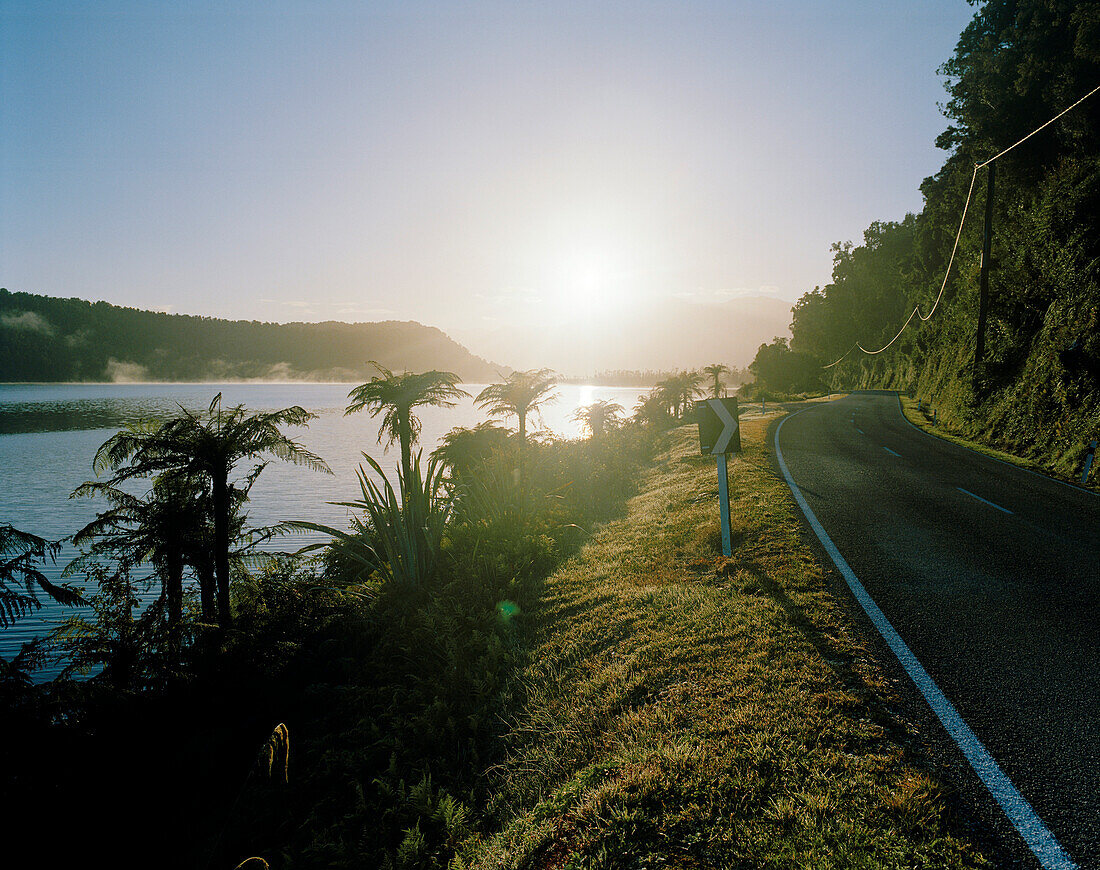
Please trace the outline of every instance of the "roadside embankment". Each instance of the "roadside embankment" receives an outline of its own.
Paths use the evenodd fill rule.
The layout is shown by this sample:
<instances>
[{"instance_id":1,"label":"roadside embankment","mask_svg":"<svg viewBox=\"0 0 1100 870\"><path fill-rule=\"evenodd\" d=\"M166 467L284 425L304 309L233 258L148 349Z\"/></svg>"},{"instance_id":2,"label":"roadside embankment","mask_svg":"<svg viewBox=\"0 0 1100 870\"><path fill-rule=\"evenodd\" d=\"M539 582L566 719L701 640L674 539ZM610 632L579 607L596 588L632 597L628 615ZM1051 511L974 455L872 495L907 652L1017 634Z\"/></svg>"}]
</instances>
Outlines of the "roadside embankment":
<instances>
[{"instance_id":1,"label":"roadside embankment","mask_svg":"<svg viewBox=\"0 0 1100 870\"><path fill-rule=\"evenodd\" d=\"M462 850L466 867L973 867L987 864L968 842L939 784L923 764L909 727L891 711L889 683L862 645L803 537L788 490L771 470L765 440L767 419L742 419L743 454L730 463L734 556L720 557L715 463L699 455L693 427L680 428L645 477L625 516L602 527L576 556L550 577L533 627L530 656L515 684L504 761L489 773L497 833Z\"/></svg>"},{"instance_id":2,"label":"roadside embankment","mask_svg":"<svg viewBox=\"0 0 1100 870\"><path fill-rule=\"evenodd\" d=\"M939 417L934 406L899 393L899 401L903 415L914 425L928 433L1005 462L1074 484L1081 485L1081 474L1085 453L1083 448L1070 451L1062 456L1045 463L1001 450L985 442L966 437L951 427L950 422ZM1090 489L1100 489L1100 464L1094 461L1086 485Z\"/></svg>"}]
</instances>

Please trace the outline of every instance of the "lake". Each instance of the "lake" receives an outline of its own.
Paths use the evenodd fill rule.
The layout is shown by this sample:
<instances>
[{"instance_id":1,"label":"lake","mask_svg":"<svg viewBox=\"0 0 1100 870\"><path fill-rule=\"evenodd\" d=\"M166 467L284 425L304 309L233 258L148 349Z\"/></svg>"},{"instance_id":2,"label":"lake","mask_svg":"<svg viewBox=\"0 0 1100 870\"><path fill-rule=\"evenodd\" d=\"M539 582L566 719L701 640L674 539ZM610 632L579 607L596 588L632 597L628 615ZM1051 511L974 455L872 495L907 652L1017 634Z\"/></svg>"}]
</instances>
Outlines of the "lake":
<instances>
[{"instance_id":1,"label":"lake","mask_svg":"<svg viewBox=\"0 0 1100 870\"><path fill-rule=\"evenodd\" d=\"M352 500L360 495L355 473L365 451L389 471L401 461L397 445L385 453L377 441L379 421L364 412L343 416L350 384L287 383L159 384L0 384L0 522L48 539L59 539L75 533L107 505L102 499L69 499L70 493L83 482L93 478L92 461L98 447L119 429L138 420L171 414L180 407L204 410L217 392L223 393L223 406L242 404L251 410L273 410L298 404L319 416L307 427L287 428L286 433L322 457L334 471L332 477L276 461L271 463L254 485L248 512L250 525L267 525L283 520L308 520L342 528L347 524L348 510L328 503ZM541 426L565 437L577 437L581 433L571 418L577 408L600 398L617 402L629 413L645 389L562 384L558 399L529 421L529 430ZM452 427L472 427L488 418L466 398L453 408L423 408L416 411L423 424L420 445L428 453ZM70 612L42 597L43 608L0 631L0 656L11 658L22 643L46 632L50 626ZM56 565L47 565L43 573L55 580L75 551L68 547ZM270 544L272 549L292 549L310 542L310 537L297 536ZM475 396L484 385L468 384L462 387ZM515 427L514 418L499 421Z\"/></svg>"}]
</instances>

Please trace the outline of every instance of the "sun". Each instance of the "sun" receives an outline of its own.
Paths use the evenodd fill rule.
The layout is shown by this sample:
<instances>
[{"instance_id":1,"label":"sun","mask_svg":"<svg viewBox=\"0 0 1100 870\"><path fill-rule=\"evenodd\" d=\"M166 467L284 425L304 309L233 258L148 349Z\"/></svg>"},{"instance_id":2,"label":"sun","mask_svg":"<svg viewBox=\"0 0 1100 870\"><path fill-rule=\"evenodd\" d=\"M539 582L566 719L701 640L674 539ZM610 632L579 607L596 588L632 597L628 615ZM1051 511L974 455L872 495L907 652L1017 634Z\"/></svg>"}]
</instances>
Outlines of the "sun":
<instances>
[{"instance_id":1,"label":"sun","mask_svg":"<svg viewBox=\"0 0 1100 870\"><path fill-rule=\"evenodd\" d=\"M548 288L548 300L557 315L566 319L589 320L608 313L616 305L621 294L625 275L622 265L609 251L587 249L568 253L559 259L557 268Z\"/></svg>"}]
</instances>

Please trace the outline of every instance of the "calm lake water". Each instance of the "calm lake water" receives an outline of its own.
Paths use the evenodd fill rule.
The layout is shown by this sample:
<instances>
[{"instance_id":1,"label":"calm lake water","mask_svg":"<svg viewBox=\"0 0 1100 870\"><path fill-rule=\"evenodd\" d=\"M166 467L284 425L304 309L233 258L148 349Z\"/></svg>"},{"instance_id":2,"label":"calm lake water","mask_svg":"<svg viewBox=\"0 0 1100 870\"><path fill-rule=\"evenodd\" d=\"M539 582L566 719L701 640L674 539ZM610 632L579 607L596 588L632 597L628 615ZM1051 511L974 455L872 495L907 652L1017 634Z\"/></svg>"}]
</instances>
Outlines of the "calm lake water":
<instances>
[{"instance_id":1,"label":"calm lake water","mask_svg":"<svg viewBox=\"0 0 1100 870\"><path fill-rule=\"evenodd\" d=\"M223 406L242 404L251 410L273 410L298 404L319 416L308 426L285 431L324 459L334 471L333 477L276 461L271 463L255 484L248 512L250 525L265 525L284 520L309 520L341 528L347 523L347 510L328 502L353 500L360 495L355 473L365 451L387 469L396 468L401 453L396 446L385 453L377 442L378 422L365 413L343 416L350 384L236 384L156 384L0 385L0 521L48 539L60 539L77 531L107 505L99 499L69 499L69 494L84 481L94 478L92 460L98 447L123 426L141 419L172 414L179 405L195 410L205 409L216 393L223 393ZM532 428L540 424L560 435L573 438L581 434L571 418L576 408L600 398L618 402L629 412L645 389L562 385L559 398L528 424ZM468 398L452 409L426 408L417 410L423 425L421 444L427 454L452 427L472 427L488 418ZM0 656L11 658L23 642L42 634L69 611L43 598L43 608L0 632ZM74 552L69 548L43 572L55 580ZM310 541L305 535L270 543L273 549L294 549ZM467 385L462 387L475 396L483 385ZM500 422L515 426L514 418Z\"/></svg>"}]
</instances>

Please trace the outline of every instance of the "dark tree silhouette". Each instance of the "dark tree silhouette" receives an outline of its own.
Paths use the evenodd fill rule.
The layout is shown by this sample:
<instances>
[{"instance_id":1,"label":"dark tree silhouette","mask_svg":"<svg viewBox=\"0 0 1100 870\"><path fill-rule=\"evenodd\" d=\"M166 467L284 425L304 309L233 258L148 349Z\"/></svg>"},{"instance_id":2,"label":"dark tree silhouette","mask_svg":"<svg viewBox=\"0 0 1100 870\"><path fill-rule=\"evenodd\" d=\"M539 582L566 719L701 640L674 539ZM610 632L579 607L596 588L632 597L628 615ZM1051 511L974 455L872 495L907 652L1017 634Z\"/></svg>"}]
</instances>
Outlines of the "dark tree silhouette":
<instances>
[{"instance_id":1,"label":"dark tree silhouette","mask_svg":"<svg viewBox=\"0 0 1100 870\"><path fill-rule=\"evenodd\" d=\"M682 419L687 409L695 397L701 393L701 383L703 379L703 375L695 371L680 372L659 382L656 386L659 395L672 414L678 419Z\"/></svg>"},{"instance_id":2,"label":"dark tree silhouette","mask_svg":"<svg viewBox=\"0 0 1100 870\"><path fill-rule=\"evenodd\" d=\"M555 374L548 368L534 370L514 371L501 382L488 385L476 396L475 403L488 412L490 416L516 416L518 420L519 443L517 470L521 484L524 478L524 457L526 450L526 425L529 414L543 405L556 400L558 394L553 392L557 382Z\"/></svg>"},{"instance_id":3,"label":"dark tree silhouette","mask_svg":"<svg viewBox=\"0 0 1100 870\"><path fill-rule=\"evenodd\" d=\"M517 416L519 425L520 442L526 442L526 424L529 414L545 404L554 401L557 397L553 390L557 383L556 377L552 370L546 368L536 370L514 371L501 382L492 384L484 388L475 399L476 404L484 409L492 416Z\"/></svg>"},{"instance_id":4,"label":"dark tree silhouette","mask_svg":"<svg viewBox=\"0 0 1100 870\"><path fill-rule=\"evenodd\" d=\"M640 395L634 409L634 418L642 423L656 426L661 425L666 425L670 419L671 411L665 396L660 388L655 387L647 393Z\"/></svg>"},{"instance_id":5,"label":"dark tree silhouette","mask_svg":"<svg viewBox=\"0 0 1100 870\"><path fill-rule=\"evenodd\" d=\"M581 423L593 439L600 438L621 424L623 408L620 404L605 400L598 400L590 404L578 408L574 414L572 420Z\"/></svg>"},{"instance_id":6,"label":"dark tree silhouette","mask_svg":"<svg viewBox=\"0 0 1100 870\"><path fill-rule=\"evenodd\" d=\"M472 428L454 428L441 439L440 446L431 454L433 458L438 458L450 471L453 478L460 481L469 479L494 456L507 450L510 440L516 436L512 431L489 422L483 422Z\"/></svg>"},{"instance_id":7,"label":"dark tree silhouette","mask_svg":"<svg viewBox=\"0 0 1100 870\"><path fill-rule=\"evenodd\" d=\"M249 471L242 486L230 482L230 477L238 463L267 455L330 474L330 469L322 459L282 433L279 428L288 425L305 425L316 416L297 406L272 412L249 414L241 404L223 410L219 392L205 413L197 415L182 408L179 415L158 425L135 426L118 433L101 446L95 457L94 467L97 472L108 470L114 472L104 485L115 487L127 479L156 477L164 485L179 485L197 477L209 483L214 534L213 550L218 623L227 628L232 622L229 596L231 527L235 494L247 490L266 466L266 462L260 462Z\"/></svg>"},{"instance_id":8,"label":"dark tree silhouette","mask_svg":"<svg viewBox=\"0 0 1100 870\"><path fill-rule=\"evenodd\" d=\"M722 380L722 375L730 372L729 368L723 364L715 363L704 367L702 371L712 379L712 390L714 398L720 398L721 394Z\"/></svg>"},{"instance_id":9,"label":"dark tree silhouette","mask_svg":"<svg viewBox=\"0 0 1100 870\"><path fill-rule=\"evenodd\" d=\"M459 377L451 372L433 370L420 373L407 372L396 374L375 361L370 362L381 374L348 392L350 401L344 415L367 409L373 416L384 413L377 440L388 449L395 441L400 442L402 470L406 478L410 474L412 446L417 443L421 429L421 422L412 409L423 406L454 407L456 399L470 395L458 387Z\"/></svg>"},{"instance_id":10,"label":"dark tree silhouette","mask_svg":"<svg viewBox=\"0 0 1100 870\"><path fill-rule=\"evenodd\" d=\"M201 535L200 527L205 522L202 492L176 478L166 477L155 483L150 493L142 499L116 487L87 482L73 492L73 496L102 495L111 502L111 508L103 512L73 536L73 544L89 548L85 554L72 562L66 570L68 574L88 566L97 559L105 556L127 564L151 563L161 584L173 650L178 650L183 606L183 583L187 551Z\"/></svg>"},{"instance_id":11,"label":"dark tree silhouette","mask_svg":"<svg viewBox=\"0 0 1100 870\"><path fill-rule=\"evenodd\" d=\"M41 606L36 593L39 589L52 599L66 606L75 606L85 603L78 591L64 584L53 584L37 567L47 559L54 560L60 550L59 544L16 529L8 523L0 524L0 628L9 626L28 612Z\"/></svg>"},{"instance_id":12,"label":"dark tree silhouette","mask_svg":"<svg viewBox=\"0 0 1100 870\"><path fill-rule=\"evenodd\" d=\"M805 392L819 389L821 385L822 371L820 363L815 357L805 354L791 351L785 338L776 337L771 344L761 345L753 362L749 367L756 377L756 382L762 389L786 393Z\"/></svg>"}]
</instances>

